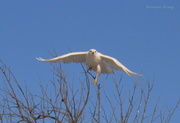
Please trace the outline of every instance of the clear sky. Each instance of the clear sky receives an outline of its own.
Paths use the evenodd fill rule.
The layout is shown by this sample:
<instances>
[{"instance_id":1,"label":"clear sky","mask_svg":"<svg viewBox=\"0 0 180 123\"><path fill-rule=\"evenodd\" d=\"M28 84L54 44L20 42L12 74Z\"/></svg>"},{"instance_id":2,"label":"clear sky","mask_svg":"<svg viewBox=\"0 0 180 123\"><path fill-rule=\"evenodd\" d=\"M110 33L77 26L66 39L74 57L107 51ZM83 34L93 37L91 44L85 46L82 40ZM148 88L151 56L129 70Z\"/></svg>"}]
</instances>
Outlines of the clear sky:
<instances>
[{"instance_id":1,"label":"clear sky","mask_svg":"<svg viewBox=\"0 0 180 123\"><path fill-rule=\"evenodd\" d=\"M180 0L140 0L136 1L130 0L55 0L33 0L29 1L13 0L8 0L4 1L0 1L0 58L12 69L18 80L23 82L26 81L33 90L37 85L40 80L48 80L52 78L50 64L46 63L41 63L34 58L36 57L51 58L49 51L52 53L54 48L59 56L60 55L73 51L87 51L93 48L102 53L108 55L115 57L117 59L131 70L138 73L142 73L144 77L144 80L154 81L153 98L154 100L161 96L161 102L170 106L175 105L175 104L180 96L180 42ZM172 120L174 123L180 120L180 109L178 109ZM132 82L135 80L124 74L123 75L124 79ZM74 66L81 69L80 65L74 64L69 65ZM117 76L122 74L120 71L115 71ZM108 86L111 84L106 82L104 86ZM71 68L65 65L70 72ZM99 77L105 78L106 76L103 75ZM72 71L76 74L76 69Z\"/></svg>"}]
</instances>

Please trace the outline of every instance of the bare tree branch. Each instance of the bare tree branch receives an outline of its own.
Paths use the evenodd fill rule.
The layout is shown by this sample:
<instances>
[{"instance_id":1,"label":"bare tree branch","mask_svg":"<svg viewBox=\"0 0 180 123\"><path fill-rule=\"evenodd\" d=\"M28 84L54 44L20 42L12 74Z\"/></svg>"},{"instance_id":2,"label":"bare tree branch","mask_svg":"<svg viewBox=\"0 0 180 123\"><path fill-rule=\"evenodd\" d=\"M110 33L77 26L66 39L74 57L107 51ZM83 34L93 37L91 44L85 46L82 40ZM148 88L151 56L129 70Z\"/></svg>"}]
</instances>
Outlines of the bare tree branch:
<instances>
[{"instance_id":1,"label":"bare tree branch","mask_svg":"<svg viewBox=\"0 0 180 123\"><path fill-rule=\"evenodd\" d=\"M114 86L113 87L112 93L106 93L106 90L104 88L106 80L100 84L94 85L90 82L91 75L86 70L82 64L82 68L84 77L78 81L79 87L72 82L74 81L69 81L68 76L62 69L61 64L51 64L53 74L52 79L48 85L42 84L42 81L39 85L39 89L41 93L35 94L37 93L31 91L26 83L22 84L17 80L15 76L7 66L0 60L0 67L2 83L3 86L0 89L0 122L13 122L24 123L22 122L35 123L41 122L43 123L50 122L61 123L65 122L78 123L87 122L98 123L102 122L113 123L126 123L130 122L137 123L141 122L142 123L150 122L151 123L156 122L165 123L169 123L179 107L180 99L177 101L176 105L170 108L166 107L160 108L160 99L157 100L154 107L150 106L152 94L151 93L154 85L150 81L145 84L138 79L134 84L130 84L130 89L128 90L123 86L122 75L118 81L114 78L111 80ZM102 102L106 101L106 105ZM96 94L94 96L93 90Z\"/></svg>"}]
</instances>

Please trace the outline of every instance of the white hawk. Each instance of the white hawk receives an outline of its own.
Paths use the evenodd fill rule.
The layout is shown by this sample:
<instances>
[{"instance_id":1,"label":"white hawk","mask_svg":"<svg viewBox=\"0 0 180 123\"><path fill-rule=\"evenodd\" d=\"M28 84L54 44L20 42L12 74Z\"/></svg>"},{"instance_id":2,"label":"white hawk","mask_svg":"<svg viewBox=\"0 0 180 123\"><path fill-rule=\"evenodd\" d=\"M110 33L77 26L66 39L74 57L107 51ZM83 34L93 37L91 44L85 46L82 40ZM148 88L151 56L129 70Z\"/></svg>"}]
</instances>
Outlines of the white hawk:
<instances>
[{"instance_id":1,"label":"white hawk","mask_svg":"<svg viewBox=\"0 0 180 123\"><path fill-rule=\"evenodd\" d=\"M92 70L96 71L96 77L95 77L93 82L95 85L98 81L98 78L101 73L109 74L110 73L114 73L112 69L120 70L126 73L131 76L135 76L138 75L138 76L140 75L131 71L122 64L119 61L112 57L105 55L102 54L98 52L94 49L89 50L91 51L83 52L74 52L70 53L60 56L50 59L44 59L40 57L35 59L40 61L53 62L61 62L68 63L72 62L79 63L84 63L89 67L88 71Z\"/></svg>"}]
</instances>

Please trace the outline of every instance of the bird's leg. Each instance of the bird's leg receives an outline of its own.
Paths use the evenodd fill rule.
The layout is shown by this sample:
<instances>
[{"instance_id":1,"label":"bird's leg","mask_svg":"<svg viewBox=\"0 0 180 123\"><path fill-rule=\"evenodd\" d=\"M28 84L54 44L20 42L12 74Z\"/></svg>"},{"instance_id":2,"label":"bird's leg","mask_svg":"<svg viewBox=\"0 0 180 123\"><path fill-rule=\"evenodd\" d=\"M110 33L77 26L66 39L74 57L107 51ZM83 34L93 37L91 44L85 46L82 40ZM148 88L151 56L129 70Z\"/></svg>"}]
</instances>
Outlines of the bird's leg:
<instances>
[{"instance_id":1,"label":"bird's leg","mask_svg":"<svg viewBox=\"0 0 180 123\"><path fill-rule=\"evenodd\" d=\"M101 74L101 69L100 65L97 65L96 77L94 79L93 83L96 84L97 84L99 75Z\"/></svg>"}]
</instances>

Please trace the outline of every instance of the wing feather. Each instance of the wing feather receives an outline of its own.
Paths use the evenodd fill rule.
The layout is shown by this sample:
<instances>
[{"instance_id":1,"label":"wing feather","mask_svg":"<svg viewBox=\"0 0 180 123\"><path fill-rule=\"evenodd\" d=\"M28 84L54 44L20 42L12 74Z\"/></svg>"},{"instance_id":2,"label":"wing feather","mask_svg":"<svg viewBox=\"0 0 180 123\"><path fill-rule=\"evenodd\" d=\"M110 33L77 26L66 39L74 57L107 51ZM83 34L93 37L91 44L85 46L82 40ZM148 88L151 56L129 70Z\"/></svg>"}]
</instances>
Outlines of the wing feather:
<instances>
[{"instance_id":1,"label":"wing feather","mask_svg":"<svg viewBox=\"0 0 180 123\"><path fill-rule=\"evenodd\" d=\"M74 53L70 53L60 56L50 59L44 59L40 57L36 58L36 59L40 61L53 62L62 62L67 63L74 62L79 63L87 61L86 60L86 58L87 52L72 52Z\"/></svg>"},{"instance_id":2,"label":"wing feather","mask_svg":"<svg viewBox=\"0 0 180 123\"><path fill-rule=\"evenodd\" d=\"M116 59L112 57L105 55L101 54L101 59L112 68L117 69L115 70L120 70L126 73L131 76L133 76L138 75L138 74L131 71L122 64Z\"/></svg>"}]
</instances>

